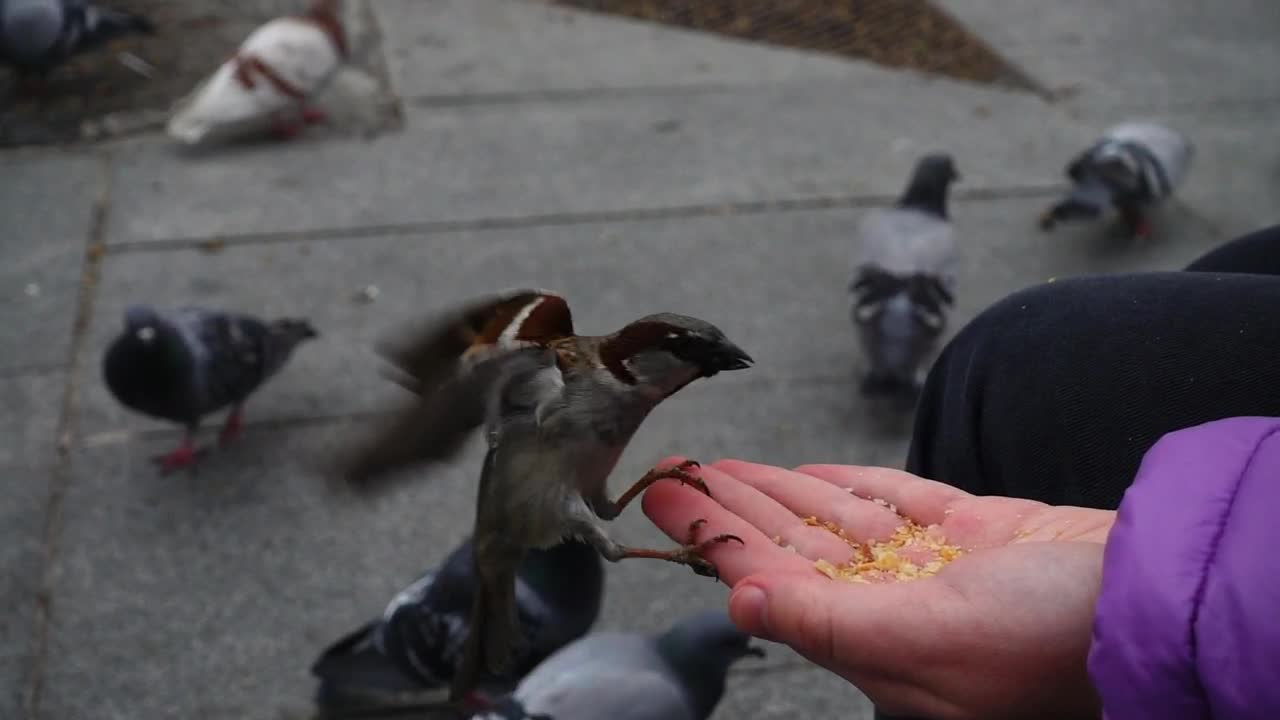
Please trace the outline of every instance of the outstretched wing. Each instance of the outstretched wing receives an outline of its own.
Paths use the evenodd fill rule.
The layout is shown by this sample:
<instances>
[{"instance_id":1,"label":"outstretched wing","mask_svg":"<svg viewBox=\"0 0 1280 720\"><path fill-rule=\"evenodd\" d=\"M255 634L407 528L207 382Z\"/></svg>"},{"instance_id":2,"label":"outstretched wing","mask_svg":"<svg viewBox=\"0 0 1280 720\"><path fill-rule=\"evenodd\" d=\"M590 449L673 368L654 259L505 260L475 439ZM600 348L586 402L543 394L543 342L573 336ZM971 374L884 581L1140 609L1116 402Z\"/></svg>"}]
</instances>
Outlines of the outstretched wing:
<instances>
[{"instance_id":1,"label":"outstretched wing","mask_svg":"<svg viewBox=\"0 0 1280 720\"><path fill-rule=\"evenodd\" d=\"M426 462L446 460L457 453L473 431L483 423L491 390L509 368L514 357L532 349L541 352L551 341L573 334L568 306L560 296L539 290L521 290L488 298L430 322L403 345L384 344L381 350L401 374L396 381L419 396L412 406L394 417L342 463L344 476L355 485L368 487L397 471Z\"/></svg>"},{"instance_id":2,"label":"outstretched wing","mask_svg":"<svg viewBox=\"0 0 1280 720\"><path fill-rule=\"evenodd\" d=\"M485 297L432 318L407 334L407 338L401 341L391 340L380 343L378 350L402 375L394 380L417 394L425 396L464 369L464 358L488 355L547 342L574 334L571 313L563 297L545 290L518 289Z\"/></svg>"}]
</instances>

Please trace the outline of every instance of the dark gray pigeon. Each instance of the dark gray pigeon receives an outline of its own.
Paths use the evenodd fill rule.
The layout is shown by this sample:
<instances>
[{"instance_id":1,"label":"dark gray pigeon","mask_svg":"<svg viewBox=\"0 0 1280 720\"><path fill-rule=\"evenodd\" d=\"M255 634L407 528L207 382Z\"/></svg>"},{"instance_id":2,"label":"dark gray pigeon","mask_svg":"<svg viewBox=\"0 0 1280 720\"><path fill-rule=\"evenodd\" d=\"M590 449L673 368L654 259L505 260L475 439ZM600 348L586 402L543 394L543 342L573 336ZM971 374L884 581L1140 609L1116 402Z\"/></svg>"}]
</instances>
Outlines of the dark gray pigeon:
<instances>
[{"instance_id":1,"label":"dark gray pigeon","mask_svg":"<svg viewBox=\"0 0 1280 720\"><path fill-rule=\"evenodd\" d=\"M952 306L958 261L954 229L948 214L949 186L960 178L950 155L934 154L921 158L903 194L893 207L869 211L857 228L857 250L850 290L852 297L851 316L869 366L860 388L864 395L914 395L919 387L921 370L945 329L947 307Z\"/></svg>"},{"instance_id":2,"label":"dark gray pigeon","mask_svg":"<svg viewBox=\"0 0 1280 720\"><path fill-rule=\"evenodd\" d=\"M450 683L462 655L476 583L470 538L452 552L440 568L428 573L395 596L381 616L348 634L324 651L312 667L312 674L320 679L316 702L325 718L364 717L381 713L401 713L416 708L430 709L446 702ZM529 551L518 570L516 589L517 610L525 637L520 641L509 677L483 676L480 689L493 695L510 692L519 678L555 651L585 634L596 621L601 606L604 575L602 561L593 547L573 540L549 549Z\"/></svg>"},{"instance_id":3,"label":"dark gray pigeon","mask_svg":"<svg viewBox=\"0 0 1280 720\"><path fill-rule=\"evenodd\" d=\"M139 15L100 7L83 0L0 0L0 63L14 67L22 77L41 76L78 53L92 49L121 36L133 34L154 34L154 25L147 19Z\"/></svg>"},{"instance_id":4,"label":"dark gray pigeon","mask_svg":"<svg viewBox=\"0 0 1280 720\"><path fill-rule=\"evenodd\" d=\"M763 649L749 645L750 636L739 631L722 610L706 610L685 617L660 636L613 632L593 633L569 645L548 658L522 680L513 695L474 715L471 720L704 720L712 714L724 694L728 669L747 655L763 656Z\"/></svg>"},{"instance_id":5,"label":"dark gray pigeon","mask_svg":"<svg viewBox=\"0 0 1280 720\"><path fill-rule=\"evenodd\" d=\"M156 459L164 473L195 464L193 436L204 416L230 406L231 411L221 433L220 444L225 445L240 432L242 406L250 395L283 367L299 343L319 335L307 320L286 318L267 322L245 315L188 307L164 314L150 307L134 305L125 311L123 332L113 340L104 354L103 371L107 387L120 403L140 413L182 424L187 431L180 449Z\"/></svg>"},{"instance_id":6,"label":"dark gray pigeon","mask_svg":"<svg viewBox=\"0 0 1280 720\"><path fill-rule=\"evenodd\" d=\"M1182 182L1196 153L1193 144L1181 133L1158 124L1143 122L1127 122L1112 127L1096 142L1073 159L1065 170L1073 185L1068 195L1041 214L1040 225L1043 230L1051 230L1057 222L1096 218L1113 206L1135 238L1144 239L1151 235L1151 227L1146 212L1164 202Z\"/></svg>"}]
</instances>

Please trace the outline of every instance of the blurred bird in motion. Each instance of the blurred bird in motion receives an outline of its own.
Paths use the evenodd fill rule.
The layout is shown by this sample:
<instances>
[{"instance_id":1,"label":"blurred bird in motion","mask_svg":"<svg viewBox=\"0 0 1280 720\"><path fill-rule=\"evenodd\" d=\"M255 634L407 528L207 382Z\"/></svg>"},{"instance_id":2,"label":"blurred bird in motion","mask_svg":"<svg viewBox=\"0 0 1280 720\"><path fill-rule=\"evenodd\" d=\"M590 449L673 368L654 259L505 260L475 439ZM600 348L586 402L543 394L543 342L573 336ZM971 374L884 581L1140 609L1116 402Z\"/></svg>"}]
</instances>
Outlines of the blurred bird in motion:
<instances>
[{"instance_id":1,"label":"blurred bird in motion","mask_svg":"<svg viewBox=\"0 0 1280 720\"><path fill-rule=\"evenodd\" d=\"M710 323L670 312L640 318L609 336L577 336L565 298L548 291L525 289L490 296L446 312L399 346L383 349L400 373L399 382L419 395L417 402L341 463L350 482L371 488L377 479L420 462L451 458L472 431L485 423L488 448L481 473L473 538L477 587L463 660L453 683L451 700L459 701L472 689L481 670L503 675L519 635L514 579L527 550L550 547L571 536L589 543L612 563L626 558L655 558L688 565L702 575L715 576L715 569L702 555L710 545L741 539L723 534L699 542L696 537L701 521L692 524L687 545L667 552L619 545L603 527L658 478L672 477L707 492L705 484L690 472L697 463L651 471L616 500L608 498L607 479L634 433L655 406L695 380L749 367L752 359Z\"/></svg>"},{"instance_id":2,"label":"blurred bird in motion","mask_svg":"<svg viewBox=\"0 0 1280 720\"><path fill-rule=\"evenodd\" d=\"M1110 207L1115 207L1130 234L1137 240L1148 239L1152 232L1148 211L1160 205L1171 196L1184 179L1195 156L1195 146L1181 133L1161 125L1145 122L1125 122L1112 127L1096 142L1073 159L1065 170L1072 184L1069 194L1040 215L1040 227L1048 232L1059 222L1098 218Z\"/></svg>"},{"instance_id":3,"label":"blurred bird in motion","mask_svg":"<svg viewBox=\"0 0 1280 720\"><path fill-rule=\"evenodd\" d=\"M187 96L176 103L167 125L168 136L186 145L241 139L270 131L283 139L295 137L306 125L324 121L325 113L308 104L341 67L348 54L346 34L338 12L337 0L312 0L308 10L301 15L276 18L254 30L229 59Z\"/></svg>"},{"instance_id":4,"label":"blurred bird in motion","mask_svg":"<svg viewBox=\"0 0 1280 720\"><path fill-rule=\"evenodd\" d=\"M885 395L914 398L919 389L924 367L945 329L948 308L953 305L958 263L954 229L948 213L949 187L960 178L952 158L945 154L930 154L919 160L903 194L893 207L869 211L858 224L853 276L849 288L852 298L851 317L869 367L860 386L864 396Z\"/></svg>"}]
</instances>

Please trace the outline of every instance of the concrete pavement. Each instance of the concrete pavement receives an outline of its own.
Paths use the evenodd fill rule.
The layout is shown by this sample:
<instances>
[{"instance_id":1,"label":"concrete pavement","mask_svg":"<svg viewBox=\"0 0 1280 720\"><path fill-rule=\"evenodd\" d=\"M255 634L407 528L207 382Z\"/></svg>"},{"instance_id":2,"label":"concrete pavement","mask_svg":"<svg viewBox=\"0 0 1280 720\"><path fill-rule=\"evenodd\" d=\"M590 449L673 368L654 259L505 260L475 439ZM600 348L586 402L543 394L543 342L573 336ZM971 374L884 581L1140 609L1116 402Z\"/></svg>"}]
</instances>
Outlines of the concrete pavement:
<instances>
[{"instance_id":1,"label":"concrete pavement","mask_svg":"<svg viewBox=\"0 0 1280 720\"><path fill-rule=\"evenodd\" d=\"M965 178L953 207L966 252L955 327L1012 289L1077 273L1175 268L1227 236L1278 219L1273 121L1280 99L1274 76L1280 16L1261 0L1219 3L1209 23L1192 2L1071 5L1021 0L946 0L942 3L1048 88L1076 88L1052 105L1036 97L513 0L379 0L371 5L392 87L402 101L403 129L368 140L328 136L195 158L178 155L154 135L75 150L29 150L0 154L0 212L8 221L0 245L0 399L0 473L12 479L3 511L6 618L0 622L0 718L306 718L312 684L306 668L325 643L382 608L393 592L443 555L468 530L480 449L389 498L352 504L325 494L314 465L392 392L376 374L368 343L404 318L494 287L530 284L566 291L584 330L605 330L646 312L673 308L715 321L760 361L751 372L696 384L659 408L622 459L617 478L636 476L662 455L737 456L785 465L814 460L899 465L908 439L903 428L882 428L858 404L844 295L851 231L862 209L893 197L918 153L951 149ZM250 404L244 444L212 458L196 477L157 478L146 459L178 442L176 430L123 412L102 388L97 363L126 303L141 300L162 305L189 302L312 318L323 334ZM1086 225L1036 233L1034 216L1061 184L1061 163L1109 122L1135 114L1163 116L1193 134L1201 150L1182 201L1159 217L1160 240L1135 248ZM854 688L778 648L762 667L738 671L717 718L869 718L869 704ZM638 563L612 568L602 627L661 628L684 607L724 602L725 590L678 568ZM665 542L636 511L617 522L616 534L633 542ZM371 305L352 299L367 284L382 291ZM1099 28L1139 25L1118 42Z\"/></svg>"}]
</instances>

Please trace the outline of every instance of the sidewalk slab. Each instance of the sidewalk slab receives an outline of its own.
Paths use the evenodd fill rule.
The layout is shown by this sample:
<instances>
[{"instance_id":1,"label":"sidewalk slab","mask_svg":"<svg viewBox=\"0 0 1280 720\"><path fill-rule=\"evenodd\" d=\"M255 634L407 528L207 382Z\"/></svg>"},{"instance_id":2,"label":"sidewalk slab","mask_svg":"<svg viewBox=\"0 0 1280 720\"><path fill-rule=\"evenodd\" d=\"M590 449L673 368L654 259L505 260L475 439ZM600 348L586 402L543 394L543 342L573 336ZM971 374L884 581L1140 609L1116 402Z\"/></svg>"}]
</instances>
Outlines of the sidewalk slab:
<instances>
[{"instance_id":1,"label":"sidewalk slab","mask_svg":"<svg viewBox=\"0 0 1280 720\"><path fill-rule=\"evenodd\" d=\"M4 528L4 540L0 545L0 576L7 579L0 586L0 606L6 609L0 619L0 718L20 718L30 667L37 595L43 578L44 537L49 487L56 455L57 425L65 379L63 371L0 378L0 402L7 412L0 417L0 477L5 478L5 500L0 505L0 527Z\"/></svg>"},{"instance_id":2,"label":"sidewalk slab","mask_svg":"<svg viewBox=\"0 0 1280 720\"><path fill-rule=\"evenodd\" d=\"M0 173L6 179L0 183L0 216L5 219L4 233L0 234L0 373L26 368L44 369L66 365L80 279L82 261L90 227L92 211L101 182L100 161L86 154L9 154L0 159Z\"/></svg>"},{"instance_id":3,"label":"sidewalk slab","mask_svg":"<svg viewBox=\"0 0 1280 720\"><path fill-rule=\"evenodd\" d=\"M120 148L115 175L116 202L109 237L112 243L264 233L325 231L415 223L435 223L849 195L897 196L920 154L940 148L954 151L969 190L1014 188L1060 183L1061 163L1090 137L1055 109L1025 95L888 73L877 83L831 81L641 97L584 97L571 101L406 110L406 132L368 142L335 142L246 149L204 158L183 157L163 145L137 144Z\"/></svg>"},{"instance_id":4,"label":"sidewalk slab","mask_svg":"<svg viewBox=\"0 0 1280 720\"><path fill-rule=\"evenodd\" d=\"M818 78L856 78L876 71L868 64L823 55L746 42L608 15L570 10L530 0L434 0L379 0L371 6L378 17L392 80L402 98L520 94L607 89L729 84L760 85Z\"/></svg>"},{"instance_id":5,"label":"sidewalk slab","mask_svg":"<svg viewBox=\"0 0 1280 720\"><path fill-rule=\"evenodd\" d=\"M1116 108L1200 104L1243 99L1280 98L1280 77L1273 71L1280 63L1280 49L1274 41L1280 31L1280 13L1272 0L1238 0L1209 4L1194 0L1131 0L1122 4L1105 0L1078 0L1070 3L1017 0L939 0L939 4L1048 89L1067 92L1073 103Z\"/></svg>"},{"instance_id":6,"label":"sidewalk slab","mask_svg":"<svg viewBox=\"0 0 1280 720\"><path fill-rule=\"evenodd\" d=\"M644 314L668 309L706 318L753 354L758 365L740 377L717 378L716 384L791 380L839 382L849 389L850 415L857 416L853 390L858 350L848 316L846 292L856 224L864 209L849 208L431 234L234 245L212 255L199 250L115 253L105 257L87 346L88 358L81 426L88 437L128 429L177 428L137 417L116 405L99 378L100 355L118 330L125 305L142 300L164 308L186 303L250 311L267 316L307 314L322 336L298 349L290 364L247 405L249 422L338 416L380 409L404 397L402 390L380 377L372 344L401 326L468 298L511 286L547 287L567 294L581 332L607 333ZM1051 197L953 203L965 260L953 328L1010 291L1054 277L1080 273L1179 267L1217 241L1210 231L1174 208L1157 218L1163 237L1142 248L1110 235L1106 224L1063 227L1048 236L1035 229L1035 218ZM373 304L356 303L352 296L369 284L381 291Z\"/></svg>"}]
</instances>

